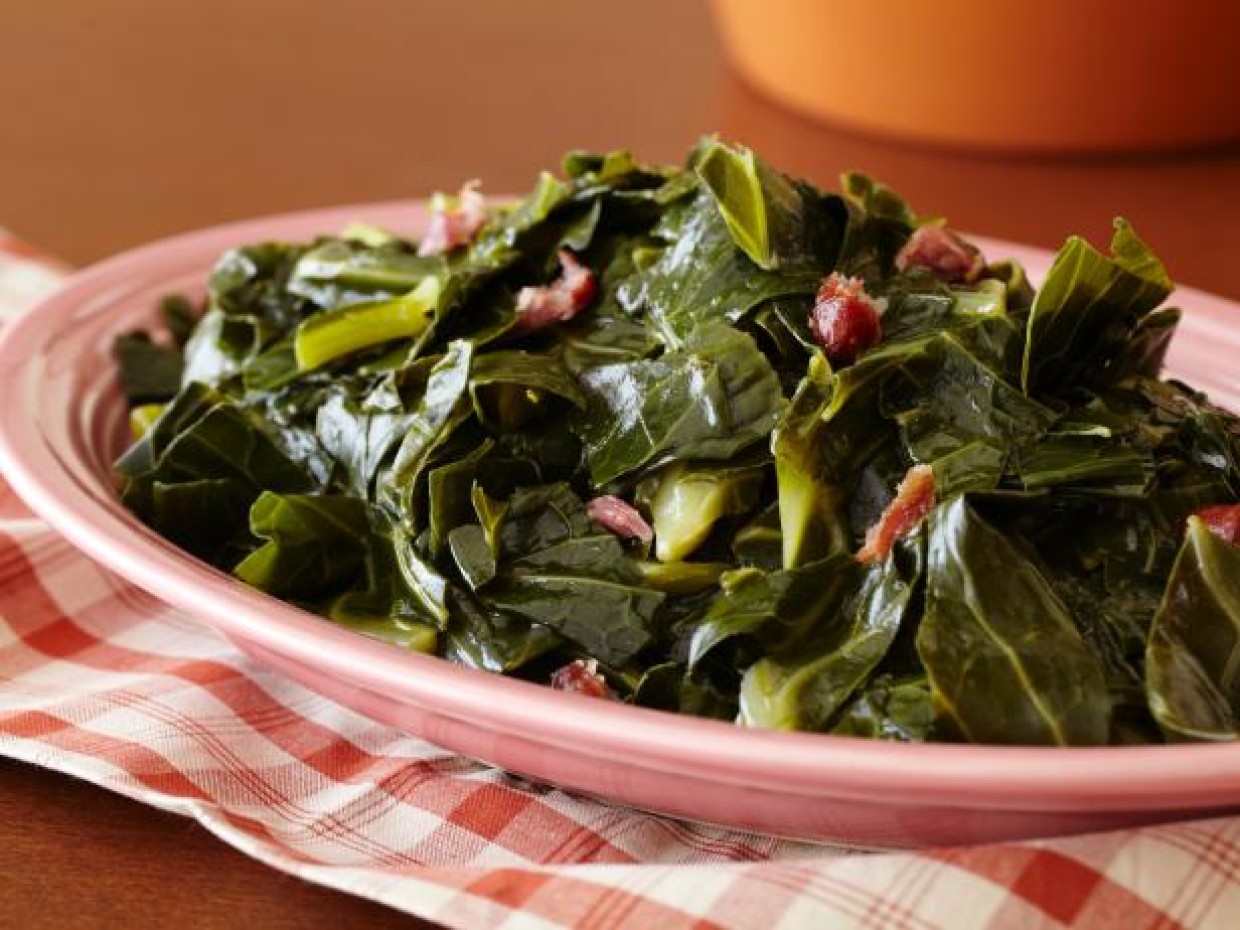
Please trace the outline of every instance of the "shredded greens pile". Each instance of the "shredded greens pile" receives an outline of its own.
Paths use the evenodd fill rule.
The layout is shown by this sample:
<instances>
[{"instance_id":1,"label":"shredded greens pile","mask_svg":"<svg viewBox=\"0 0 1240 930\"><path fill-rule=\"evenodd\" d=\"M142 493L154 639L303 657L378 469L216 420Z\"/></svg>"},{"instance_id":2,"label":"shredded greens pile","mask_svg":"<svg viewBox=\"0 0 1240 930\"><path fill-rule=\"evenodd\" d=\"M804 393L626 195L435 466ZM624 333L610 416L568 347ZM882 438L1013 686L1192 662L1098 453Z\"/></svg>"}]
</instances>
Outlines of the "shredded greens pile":
<instances>
[{"instance_id":1,"label":"shredded greens pile","mask_svg":"<svg viewBox=\"0 0 1240 930\"><path fill-rule=\"evenodd\" d=\"M137 439L117 463L126 506L163 536L247 583L367 635L477 668L546 683L574 662L605 697L747 725L896 739L1063 745L1236 738L1240 730L1240 551L1193 513L1240 501L1240 422L1186 386L1157 378L1179 312L1162 306L1172 282L1129 225L1117 220L1109 258L1078 238L1069 239L1036 296L1017 264L991 261L967 284L895 261L921 220L896 193L856 173L831 194L771 169L747 150L706 139L680 169L639 164L626 153L571 154L519 204L495 209L470 243L434 256L407 240L364 226L308 243L265 242L229 251L213 269L203 310L175 297L165 302L171 339L128 333L116 345ZM850 364L831 364L807 322L829 273L855 277L881 310L881 339ZM581 312L540 328L522 325L523 288L547 288L566 272L563 250L593 274L598 290ZM933 508L878 559L856 557L913 466L933 473ZM633 533L594 518L601 497L638 519Z\"/></svg>"}]
</instances>

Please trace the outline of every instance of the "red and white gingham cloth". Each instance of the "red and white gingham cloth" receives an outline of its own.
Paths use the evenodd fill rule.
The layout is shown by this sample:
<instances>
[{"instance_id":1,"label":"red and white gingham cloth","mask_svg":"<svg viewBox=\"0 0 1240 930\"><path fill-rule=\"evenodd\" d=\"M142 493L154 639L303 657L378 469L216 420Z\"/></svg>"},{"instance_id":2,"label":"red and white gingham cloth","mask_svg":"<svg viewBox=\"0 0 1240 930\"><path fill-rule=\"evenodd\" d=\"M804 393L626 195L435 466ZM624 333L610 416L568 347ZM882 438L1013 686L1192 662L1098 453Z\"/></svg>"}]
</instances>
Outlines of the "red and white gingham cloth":
<instances>
[{"instance_id":1,"label":"red and white gingham cloth","mask_svg":"<svg viewBox=\"0 0 1240 930\"><path fill-rule=\"evenodd\" d=\"M226 842L275 868L454 927L555 928L949 928L953 930L1022 926L1148 928L1240 927L1240 817L1066 839L890 854L866 854L678 822L534 786L366 719L252 662L187 618L93 564L29 514L0 481L0 754L70 774L157 807L193 817ZM0 231L0 313L13 311L54 285L61 271Z\"/></svg>"}]
</instances>

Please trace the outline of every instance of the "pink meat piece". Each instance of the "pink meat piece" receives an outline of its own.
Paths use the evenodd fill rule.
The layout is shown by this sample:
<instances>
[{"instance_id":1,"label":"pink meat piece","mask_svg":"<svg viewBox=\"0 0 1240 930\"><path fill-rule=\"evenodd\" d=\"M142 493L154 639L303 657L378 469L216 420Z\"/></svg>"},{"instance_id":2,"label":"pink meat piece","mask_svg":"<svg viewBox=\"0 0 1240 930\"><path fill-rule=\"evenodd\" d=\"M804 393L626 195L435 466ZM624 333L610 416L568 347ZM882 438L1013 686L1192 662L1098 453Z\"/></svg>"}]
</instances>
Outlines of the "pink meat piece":
<instances>
[{"instance_id":1,"label":"pink meat piece","mask_svg":"<svg viewBox=\"0 0 1240 930\"><path fill-rule=\"evenodd\" d=\"M454 207L443 204L432 212L426 233L419 243L418 254L425 257L443 254L471 243L487 219L486 203L478 181L471 181L461 187Z\"/></svg>"},{"instance_id":2,"label":"pink meat piece","mask_svg":"<svg viewBox=\"0 0 1240 930\"><path fill-rule=\"evenodd\" d=\"M648 544L653 538L653 529L635 508L616 496L607 495L592 499L587 505L587 511L591 519L617 536L627 539L638 539Z\"/></svg>"},{"instance_id":3,"label":"pink meat piece","mask_svg":"<svg viewBox=\"0 0 1240 930\"><path fill-rule=\"evenodd\" d=\"M558 254L562 274L549 285L538 287L523 287L518 294L516 311L517 319L514 328L519 333L530 332L571 320L591 303L597 292L598 286L597 277L591 269L579 262L571 251L563 248Z\"/></svg>"}]
</instances>

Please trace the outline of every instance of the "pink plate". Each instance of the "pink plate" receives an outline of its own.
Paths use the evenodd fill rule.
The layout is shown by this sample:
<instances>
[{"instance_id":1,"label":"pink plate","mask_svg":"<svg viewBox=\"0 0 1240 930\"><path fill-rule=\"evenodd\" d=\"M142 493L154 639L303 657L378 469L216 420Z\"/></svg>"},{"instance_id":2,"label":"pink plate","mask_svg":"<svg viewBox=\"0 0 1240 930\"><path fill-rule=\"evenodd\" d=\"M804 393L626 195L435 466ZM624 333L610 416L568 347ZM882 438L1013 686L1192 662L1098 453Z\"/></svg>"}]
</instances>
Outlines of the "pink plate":
<instances>
[{"instance_id":1,"label":"pink plate","mask_svg":"<svg viewBox=\"0 0 1240 930\"><path fill-rule=\"evenodd\" d=\"M362 713L463 753L545 781L651 810L743 828L873 846L957 843L1087 831L1240 809L1240 744L1064 749L899 744L817 735L748 730L722 723L591 700L465 668L365 638L244 586L176 549L130 516L115 497L109 464L124 441L126 417L109 352L113 334L153 320L158 297L169 292L201 293L206 272L222 250L266 238L305 239L360 219L412 233L426 218L418 202L327 209L239 223L176 237L115 257L74 275L65 286L10 326L0 342L0 464L7 479L33 509L89 556L209 625L255 658ZM1185 288L1177 299L1189 311L1172 353L1171 369L1235 408L1240 402L1240 306ZM981 242L988 255L1018 257L1037 275L1047 268L1048 253L999 242Z\"/></svg>"}]
</instances>

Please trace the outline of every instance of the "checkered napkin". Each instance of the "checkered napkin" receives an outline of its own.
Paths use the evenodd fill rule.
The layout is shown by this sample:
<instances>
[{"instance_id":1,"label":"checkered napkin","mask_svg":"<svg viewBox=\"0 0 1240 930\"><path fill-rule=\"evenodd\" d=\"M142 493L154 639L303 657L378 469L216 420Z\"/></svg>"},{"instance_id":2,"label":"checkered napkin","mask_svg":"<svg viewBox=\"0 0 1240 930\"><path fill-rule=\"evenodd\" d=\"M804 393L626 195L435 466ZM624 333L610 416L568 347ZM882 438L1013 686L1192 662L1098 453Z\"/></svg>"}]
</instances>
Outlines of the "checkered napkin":
<instances>
[{"instance_id":1,"label":"checkered napkin","mask_svg":"<svg viewBox=\"0 0 1240 930\"><path fill-rule=\"evenodd\" d=\"M865 854L674 821L534 786L364 718L252 662L189 619L91 563L32 516L0 481L0 754L70 774L157 807L193 817L223 840L275 868L457 928L738 928L994 928L1020 926L1146 928L1240 927L1240 817L1059 840L885 854ZM0 231L0 313L15 311L54 285L62 270Z\"/></svg>"}]
</instances>

